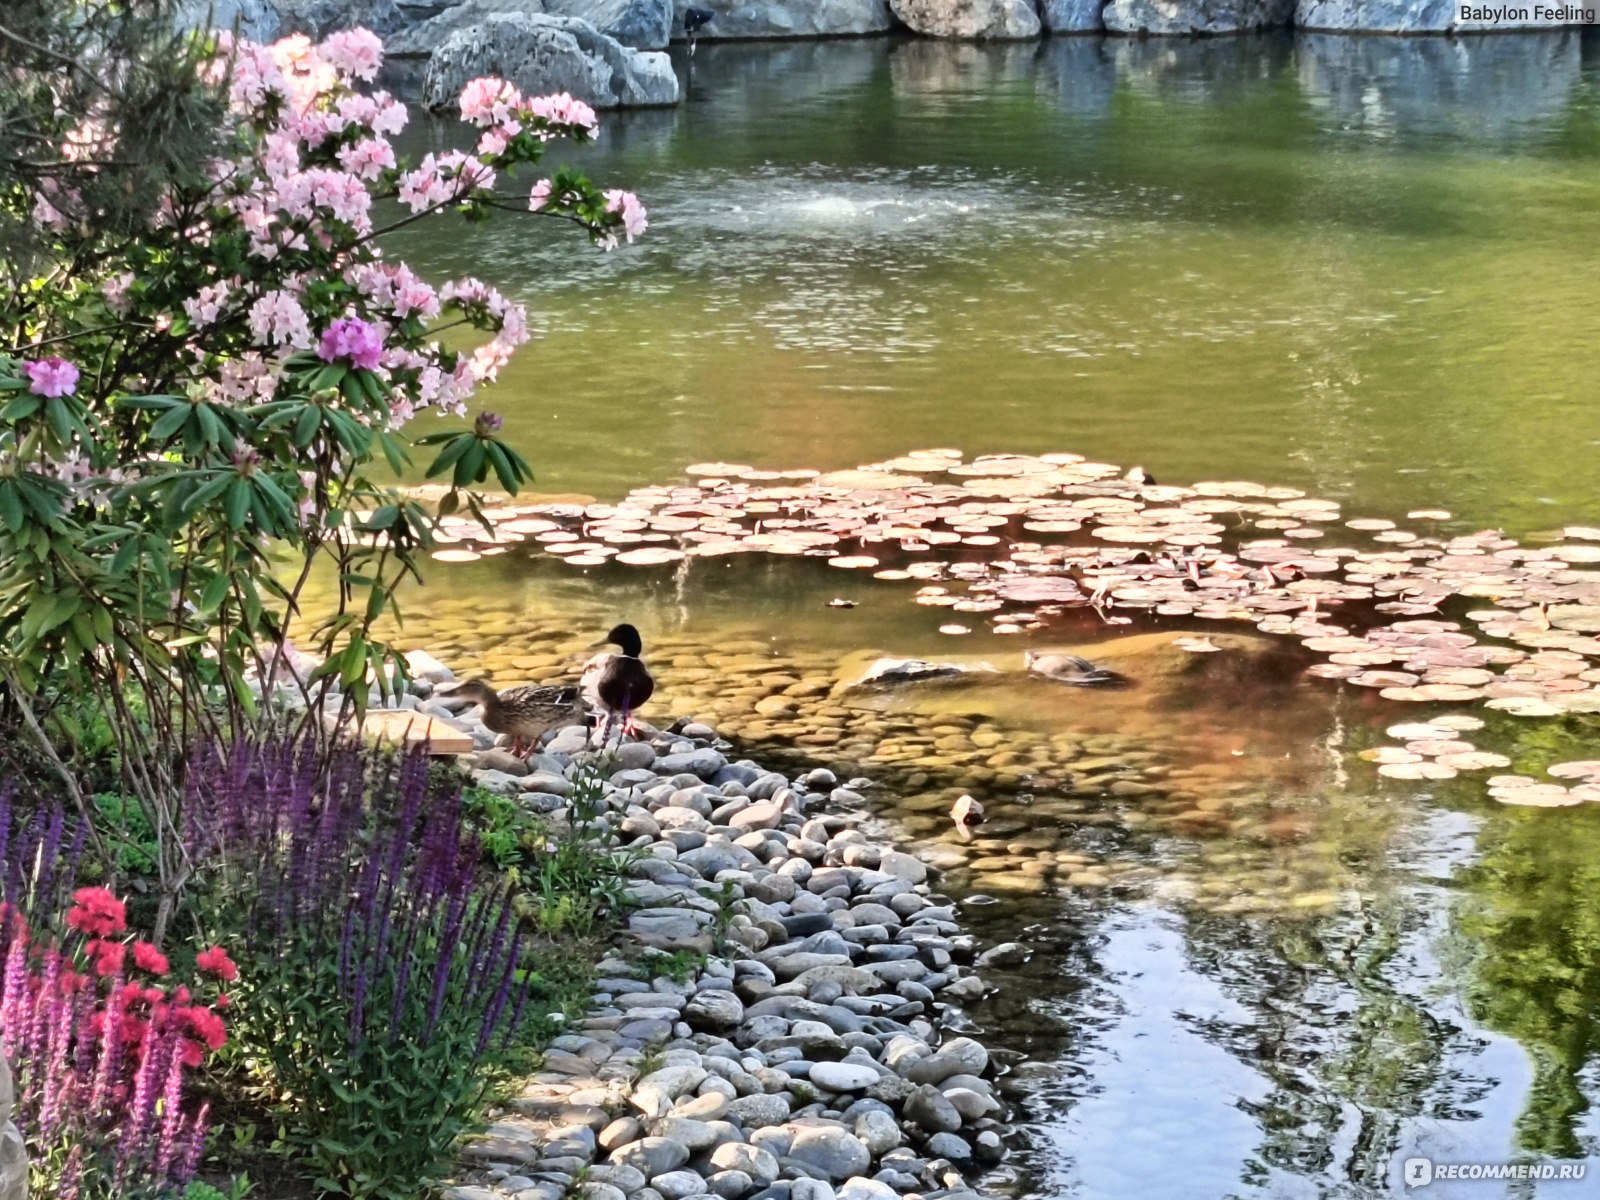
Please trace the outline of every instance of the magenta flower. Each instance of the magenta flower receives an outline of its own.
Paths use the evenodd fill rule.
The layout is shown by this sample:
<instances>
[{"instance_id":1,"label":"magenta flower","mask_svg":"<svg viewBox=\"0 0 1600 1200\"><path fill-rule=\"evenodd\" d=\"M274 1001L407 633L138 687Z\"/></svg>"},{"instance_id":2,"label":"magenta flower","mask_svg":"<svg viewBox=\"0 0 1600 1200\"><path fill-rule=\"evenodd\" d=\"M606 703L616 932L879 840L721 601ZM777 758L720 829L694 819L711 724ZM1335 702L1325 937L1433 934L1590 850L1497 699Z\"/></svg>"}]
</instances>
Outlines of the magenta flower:
<instances>
[{"instance_id":1,"label":"magenta flower","mask_svg":"<svg viewBox=\"0 0 1600 1200\"><path fill-rule=\"evenodd\" d=\"M330 362L340 358L348 358L353 366L370 370L379 367L383 348L382 332L373 324L354 317L347 317L334 322L322 335L318 350L319 357Z\"/></svg>"},{"instance_id":2,"label":"magenta flower","mask_svg":"<svg viewBox=\"0 0 1600 1200\"><path fill-rule=\"evenodd\" d=\"M73 394L80 377L78 368L62 358L54 356L25 363L23 369L30 381L29 391L49 399Z\"/></svg>"}]
</instances>

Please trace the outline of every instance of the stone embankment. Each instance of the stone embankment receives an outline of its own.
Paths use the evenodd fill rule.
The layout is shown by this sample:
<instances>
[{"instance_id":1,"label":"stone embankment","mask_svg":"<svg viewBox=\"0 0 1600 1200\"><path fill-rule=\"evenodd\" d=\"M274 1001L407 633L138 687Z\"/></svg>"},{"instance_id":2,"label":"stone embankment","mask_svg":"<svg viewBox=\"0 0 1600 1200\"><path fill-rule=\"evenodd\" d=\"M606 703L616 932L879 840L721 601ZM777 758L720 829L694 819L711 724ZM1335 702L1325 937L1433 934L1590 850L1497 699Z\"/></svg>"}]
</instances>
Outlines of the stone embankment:
<instances>
[{"instance_id":1,"label":"stone embankment","mask_svg":"<svg viewBox=\"0 0 1600 1200\"><path fill-rule=\"evenodd\" d=\"M468 731L482 749L462 760L480 787L517 797L557 825L576 822L628 854L630 909L613 951L599 964L593 1011L551 1046L543 1065L484 1136L465 1147L461 1182L447 1192L448 1200L560 1200L673 1200L704 1195L743 1200L884 1200L975 1196L966 1180L1005 1158L1007 1128L995 1081L1004 1057L971 1037L945 1035L986 989L976 970L1023 953L1010 943L981 953L921 860L865 835L844 812L859 805L865 780L842 782L822 767L792 777L749 761L733 761L708 725L683 724L599 751L581 726L559 731L526 762L499 748L471 709L448 697L449 670L430 656L413 654L419 710Z\"/></svg>"}]
</instances>

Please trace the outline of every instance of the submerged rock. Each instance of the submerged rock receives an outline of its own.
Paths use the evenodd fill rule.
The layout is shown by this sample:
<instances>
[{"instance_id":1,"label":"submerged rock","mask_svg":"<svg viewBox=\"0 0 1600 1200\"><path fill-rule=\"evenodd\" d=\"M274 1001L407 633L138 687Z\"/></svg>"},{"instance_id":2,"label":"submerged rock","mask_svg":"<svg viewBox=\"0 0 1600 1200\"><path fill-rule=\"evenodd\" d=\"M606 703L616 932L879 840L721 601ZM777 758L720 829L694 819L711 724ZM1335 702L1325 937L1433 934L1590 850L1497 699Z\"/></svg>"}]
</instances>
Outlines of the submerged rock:
<instances>
[{"instance_id":1,"label":"submerged rock","mask_svg":"<svg viewBox=\"0 0 1600 1200\"><path fill-rule=\"evenodd\" d=\"M881 657L870 663L862 674L846 687L889 687L910 683L956 679L975 674L998 674L997 669L988 663L966 663L950 661L934 661L911 658Z\"/></svg>"}]
</instances>

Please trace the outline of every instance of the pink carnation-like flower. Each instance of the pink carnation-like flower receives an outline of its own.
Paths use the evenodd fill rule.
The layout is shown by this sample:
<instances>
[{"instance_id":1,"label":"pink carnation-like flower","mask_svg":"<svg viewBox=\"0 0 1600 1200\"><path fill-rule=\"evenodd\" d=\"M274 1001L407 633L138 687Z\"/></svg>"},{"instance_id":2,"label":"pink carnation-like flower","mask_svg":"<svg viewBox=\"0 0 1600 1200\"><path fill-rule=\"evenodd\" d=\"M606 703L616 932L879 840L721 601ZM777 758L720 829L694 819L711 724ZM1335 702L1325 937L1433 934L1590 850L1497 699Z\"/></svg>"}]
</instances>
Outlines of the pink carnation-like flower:
<instances>
[{"instance_id":1,"label":"pink carnation-like flower","mask_svg":"<svg viewBox=\"0 0 1600 1200\"><path fill-rule=\"evenodd\" d=\"M382 63L383 49L381 40L367 28L359 27L330 34L318 48L322 57L336 69L355 78L367 81L374 79Z\"/></svg>"},{"instance_id":2,"label":"pink carnation-like flower","mask_svg":"<svg viewBox=\"0 0 1600 1200\"><path fill-rule=\"evenodd\" d=\"M56 398L72 394L75 390L80 377L79 369L67 360L54 356L25 363L23 369L30 382L29 392L48 398Z\"/></svg>"},{"instance_id":3,"label":"pink carnation-like flower","mask_svg":"<svg viewBox=\"0 0 1600 1200\"><path fill-rule=\"evenodd\" d=\"M480 77L469 82L463 89L458 104L462 119L477 125L485 126L503 121L513 113L522 100L520 92L515 86L501 79L490 77Z\"/></svg>"},{"instance_id":4,"label":"pink carnation-like flower","mask_svg":"<svg viewBox=\"0 0 1600 1200\"><path fill-rule=\"evenodd\" d=\"M648 226L647 211L634 193L616 189L604 192L608 212L621 214L624 234L628 242L632 243L636 237L643 234Z\"/></svg>"},{"instance_id":5,"label":"pink carnation-like flower","mask_svg":"<svg viewBox=\"0 0 1600 1200\"><path fill-rule=\"evenodd\" d=\"M356 368L375 369L380 364L383 348L383 333L377 326L357 318L347 317L336 321L323 333L318 349L318 356L329 362L346 357Z\"/></svg>"},{"instance_id":6,"label":"pink carnation-like flower","mask_svg":"<svg viewBox=\"0 0 1600 1200\"><path fill-rule=\"evenodd\" d=\"M548 203L552 190L552 181L548 178L543 178L533 185L529 197L529 210L537 210L542 208Z\"/></svg>"}]
</instances>

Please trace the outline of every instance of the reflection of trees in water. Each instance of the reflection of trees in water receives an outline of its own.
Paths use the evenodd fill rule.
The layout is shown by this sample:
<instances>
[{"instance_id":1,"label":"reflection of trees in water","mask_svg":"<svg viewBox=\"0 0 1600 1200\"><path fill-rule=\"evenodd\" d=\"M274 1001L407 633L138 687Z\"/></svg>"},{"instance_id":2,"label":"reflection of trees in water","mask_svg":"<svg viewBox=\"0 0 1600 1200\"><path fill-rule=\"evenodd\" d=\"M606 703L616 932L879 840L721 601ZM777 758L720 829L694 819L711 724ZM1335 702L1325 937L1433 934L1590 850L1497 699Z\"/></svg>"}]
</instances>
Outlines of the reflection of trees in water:
<instances>
[{"instance_id":1,"label":"reflection of trees in water","mask_svg":"<svg viewBox=\"0 0 1600 1200\"><path fill-rule=\"evenodd\" d=\"M1472 1048L1462 1031L1436 1015L1412 989L1433 970L1416 959L1417 949L1427 941L1427 916L1411 897L1394 895L1371 902L1355 914L1321 921L1259 925L1216 918L1191 919L1187 935L1195 969L1213 978L1256 1019L1246 1025L1211 1025L1203 1034L1258 1071L1271 1085L1264 1099L1239 1102L1261 1125L1259 1174L1262 1183L1268 1167L1304 1176L1338 1179L1356 1196L1382 1193L1406 1124L1415 1117L1456 1118L1493 1086L1460 1073L1458 1056Z\"/></svg>"},{"instance_id":2,"label":"reflection of trees in water","mask_svg":"<svg viewBox=\"0 0 1600 1200\"><path fill-rule=\"evenodd\" d=\"M1470 943L1471 963L1465 1001L1474 1020L1516 1039L1533 1059L1534 1079L1516 1128L1520 1147L1529 1151L1566 1158L1594 1154L1598 1147L1578 1134L1579 1121L1592 1105L1592 1072L1600 1062L1600 812L1585 806L1558 810L1496 809L1487 820L1479 837L1480 859L1460 875L1461 898L1455 913L1457 929ZM1573 738L1576 729L1551 725L1526 731L1519 742L1530 773L1566 757L1586 739Z\"/></svg>"}]
</instances>

